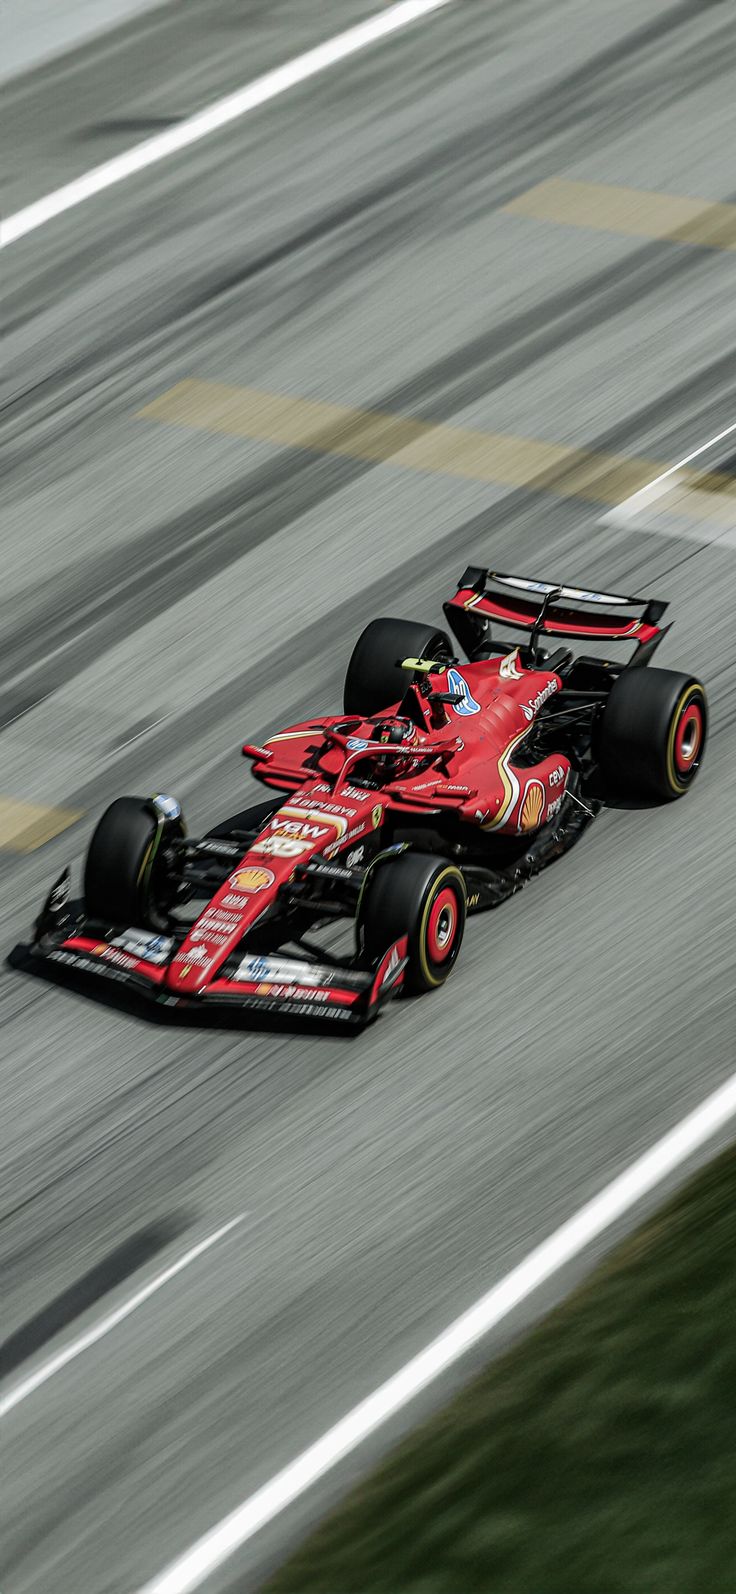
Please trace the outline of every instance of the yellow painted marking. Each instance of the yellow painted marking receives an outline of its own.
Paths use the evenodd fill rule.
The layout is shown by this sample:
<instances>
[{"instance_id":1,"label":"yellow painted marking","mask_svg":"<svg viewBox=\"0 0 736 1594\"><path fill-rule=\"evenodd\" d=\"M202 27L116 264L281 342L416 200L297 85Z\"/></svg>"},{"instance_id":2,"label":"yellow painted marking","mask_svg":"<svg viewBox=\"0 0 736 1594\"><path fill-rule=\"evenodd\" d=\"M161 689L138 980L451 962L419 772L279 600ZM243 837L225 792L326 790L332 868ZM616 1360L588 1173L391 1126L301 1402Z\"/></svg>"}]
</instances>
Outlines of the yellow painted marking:
<instances>
[{"instance_id":1,"label":"yellow painted marking","mask_svg":"<svg viewBox=\"0 0 736 1594\"><path fill-rule=\"evenodd\" d=\"M656 240L665 240L711 249L736 250L736 204L714 203L700 199L639 190L620 186L553 178L539 184L503 207L504 212L544 221Z\"/></svg>"},{"instance_id":2,"label":"yellow painted marking","mask_svg":"<svg viewBox=\"0 0 736 1594\"><path fill-rule=\"evenodd\" d=\"M237 438L254 439L279 445L504 486L542 491L564 498L571 497L609 507L619 505L666 470L666 462L591 451L545 441L415 420L394 414L357 409L330 403L191 379L181 382L138 412L140 418ZM699 487L699 502L684 511L692 518L715 520L732 528L736 515L736 480L684 468L677 476L677 493Z\"/></svg>"},{"instance_id":3,"label":"yellow painted marking","mask_svg":"<svg viewBox=\"0 0 736 1594\"><path fill-rule=\"evenodd\" d=\"M82 817L82 812L40 805L18 799L0 796L0 849L20 853L31 853L62 832Z\"/></svg>"}]
</instances>

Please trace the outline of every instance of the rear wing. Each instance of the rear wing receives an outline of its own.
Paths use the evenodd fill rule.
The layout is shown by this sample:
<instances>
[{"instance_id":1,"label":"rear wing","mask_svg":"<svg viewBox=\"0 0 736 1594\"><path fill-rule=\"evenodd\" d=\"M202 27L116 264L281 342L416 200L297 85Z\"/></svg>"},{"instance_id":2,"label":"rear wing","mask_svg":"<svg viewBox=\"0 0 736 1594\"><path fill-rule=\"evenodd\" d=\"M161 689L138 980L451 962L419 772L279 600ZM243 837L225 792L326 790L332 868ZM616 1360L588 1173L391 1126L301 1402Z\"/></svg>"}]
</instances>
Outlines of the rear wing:
<instances>
[{"instance_id":1,"label":"rear wing","mask_svg":"<svg viewBox=\"0 0 736 1594\"><path fill-rule=\"evenodd\" d=\"M477 645L487 626L476 623L492 620L503 626L561 638L594 641L618 640L635 642L639 647L659 641L665 631L657 625L669 605L657 599L598 592L494 572L481 567L470 566L462 573L455 596L444 605L445 615L459 642L469 652Z\"/></svg>"}]
</instances>

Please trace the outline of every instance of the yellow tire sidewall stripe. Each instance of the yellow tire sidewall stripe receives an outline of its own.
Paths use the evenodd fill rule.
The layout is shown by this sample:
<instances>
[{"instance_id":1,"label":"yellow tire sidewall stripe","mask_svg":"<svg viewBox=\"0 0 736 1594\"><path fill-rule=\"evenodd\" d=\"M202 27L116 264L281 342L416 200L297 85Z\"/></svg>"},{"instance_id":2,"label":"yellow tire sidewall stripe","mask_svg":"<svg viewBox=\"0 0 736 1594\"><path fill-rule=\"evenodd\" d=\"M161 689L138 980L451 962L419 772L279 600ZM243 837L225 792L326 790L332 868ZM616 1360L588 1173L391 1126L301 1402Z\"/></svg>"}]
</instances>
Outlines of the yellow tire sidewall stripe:
<instances>
[{"instance_id":1,"label":"yellow tire sidewall stripe","mask_svg":"<svg viewBox=\"0 0 736 1594\"><path fill-rule=\"evenodd\" d=\"M431 969L426 950L426 936L429 916L434 901L438 893L450 879L459 884L462 900L466 905L467 895L464 878L461 871L455 865L450 865L435 879L426 900L420 925L418 949L419 963L423 978L431 987L439 987L448 975L437 978Z\"/></svg>"},{"instance_id":2,"label":"yellow tire sidewall stripe","mask_svg":"<svg viewBox=\"0 0 736 1594\"><path fill-rule=\"evenodd\" d=\"M666 773L671 790L678 795L684 793L690 783L691 774L690 772L683 781L679 776L676 768L674 754L675 739L679 723L690 702L700 697L705 711L705 694L702 685L697 682L692 682L684 690L679 699L671 719L666 750ZM705 730L705 713L703 729Z\"/></svg>"}]
</instances>

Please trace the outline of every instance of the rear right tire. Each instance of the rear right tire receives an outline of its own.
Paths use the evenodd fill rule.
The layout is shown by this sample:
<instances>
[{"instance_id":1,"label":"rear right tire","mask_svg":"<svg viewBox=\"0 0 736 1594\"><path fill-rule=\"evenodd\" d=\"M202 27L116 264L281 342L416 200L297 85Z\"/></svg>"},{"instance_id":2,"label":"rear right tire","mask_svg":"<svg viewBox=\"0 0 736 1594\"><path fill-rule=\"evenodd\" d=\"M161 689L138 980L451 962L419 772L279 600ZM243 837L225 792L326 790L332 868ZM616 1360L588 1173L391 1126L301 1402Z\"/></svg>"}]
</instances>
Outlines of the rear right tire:
<instances>
[{"instance_id":1,"label":"rear right tire","mask_svg":"<svg viewBox=\"0 0 736 1594\"><path fill-rule=\"evenodd\" d=\"M346 714L369 718L400 702L412 678L401 666L400 661L408 657L448 660L453 656L452 644L444 631L430 625L394 618L379 618L370 622L357 641L347 668L344 690L344 709Z\"/></svg>"}]
</instances>

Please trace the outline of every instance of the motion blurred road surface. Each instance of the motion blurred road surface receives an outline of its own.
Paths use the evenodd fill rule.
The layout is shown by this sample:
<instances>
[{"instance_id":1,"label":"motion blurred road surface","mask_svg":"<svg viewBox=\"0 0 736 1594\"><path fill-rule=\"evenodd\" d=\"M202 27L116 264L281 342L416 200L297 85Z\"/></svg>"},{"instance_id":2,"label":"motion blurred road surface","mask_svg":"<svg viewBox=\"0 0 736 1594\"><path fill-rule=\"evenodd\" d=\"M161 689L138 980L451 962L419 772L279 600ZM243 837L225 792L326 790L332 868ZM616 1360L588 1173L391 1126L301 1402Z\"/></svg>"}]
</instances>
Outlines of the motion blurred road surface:
<instances>
[{"instance_id":1,"label":"motion blurred road surface","mask_svg":"<svg viewBox=\"0 0 736 1594\"><path fill-rule=\"evenodd\" d=\"M344 665L363 623L381 613L433 619L467 561L670 599L674 621L660 663L701 673L712 695L712 739L702 779L686 801L658 812L607 812L572 854L499 912L471 922L459 967L444 995L394 1006L363 1038L165 1024L10 970L2 971L2 1366L7 1389L223 1222L245 1213L239 1226L3 1418L5 1529L0 1564L2 1594L130 1594L400 1364L729 1073L733 1060L734 544L729 483L620 525L602 522L637 459L642 481L733 422L734 245L648 236L650 201L641 200L639 237L626 228L621 195L571 222L504 208L551 179L732 204L736 20L730 0L462 0L29 236L6 250L0 796L3 947L24 940L43 891L67 859L78 863L99 810L119 792L171 791L183 799L192 831L237 810L253 793L238 746L308 712L338 709ZM10 153L6 214L368 13L358 0L193 0L141 15L122 30L6 87L0 135ZM401 464L403 418L519 438L517 474L510 484L488 442L474 475ZM250 1588L334 1493L335 1479L231 1562L207 1587ZM194 383L190 425L139 413L183 381ZM562 461L540 478L540 441L585 451L590 480ZM366 411L393 416L369 457ZM279 440L271 394L288 401L288 441ZM236 436L223 429L218 384L228 386Z\"/></svg>"}]
</instances>

